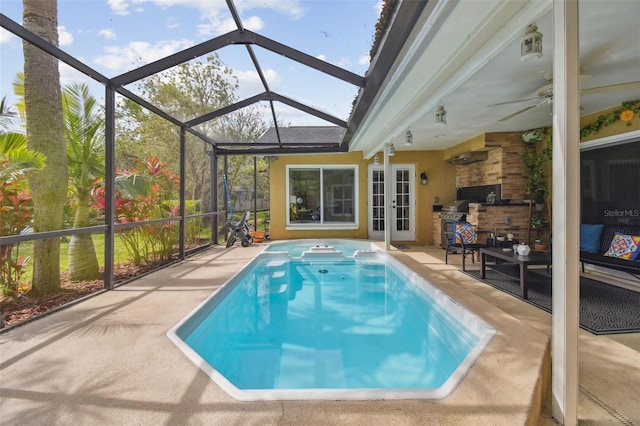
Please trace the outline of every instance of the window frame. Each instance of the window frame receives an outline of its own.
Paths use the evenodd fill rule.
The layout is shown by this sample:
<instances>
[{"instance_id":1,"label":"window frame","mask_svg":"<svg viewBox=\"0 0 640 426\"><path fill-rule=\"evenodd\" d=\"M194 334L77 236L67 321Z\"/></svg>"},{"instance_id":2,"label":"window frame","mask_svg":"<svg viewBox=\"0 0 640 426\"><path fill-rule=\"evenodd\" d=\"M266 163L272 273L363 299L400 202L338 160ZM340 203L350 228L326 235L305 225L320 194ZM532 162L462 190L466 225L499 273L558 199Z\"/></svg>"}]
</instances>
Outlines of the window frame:
<instances>
[{"instance_id":1,"label":"window frame","mask_svg":"<svg viewBox=\"0 0 640 426\"><path fill-rule=\"evenodd\" d=\"M286 185L285 204L286 230L301 230L305 229L314 230L321 229L325 230L330 229L359 229L359 166L356 164L291 164L285 166L285 179ZM291 220L291 212L289 200L291 199L291 171L300 169L315 170L319 170L320 174L319 179L319 191L320 195L321 213L324 209L324 201L322 196L324 189L324 170L349 170L353 171L353 181L352 185L353 205L354 211L353 213L354 221L346 222L325 222L324 214L321 214L320 220L315 222L305 222L299 223Z\"/></svg>"}]
</instances>

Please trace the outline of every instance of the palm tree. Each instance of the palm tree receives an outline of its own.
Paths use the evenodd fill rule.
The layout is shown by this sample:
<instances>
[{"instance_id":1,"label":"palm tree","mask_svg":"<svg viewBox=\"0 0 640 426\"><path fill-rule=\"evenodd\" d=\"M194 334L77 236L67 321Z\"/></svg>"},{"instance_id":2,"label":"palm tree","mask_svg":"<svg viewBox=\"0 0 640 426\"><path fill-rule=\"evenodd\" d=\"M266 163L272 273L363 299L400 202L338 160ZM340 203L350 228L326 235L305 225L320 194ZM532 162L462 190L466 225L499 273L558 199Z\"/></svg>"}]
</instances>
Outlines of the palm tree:
<instances>
[{"instance_id":1,"label":"palm tree","mask_svg":"<svg viewBox=\"0 0 640 426\"><path fill-rule=\"evenodd\" d=\"M78 228L91 225L90 216L91 190L96 179L104 175L104 138L103 127L104 121L101 115L97 113L97 101L89 92L88 86L84 84L74 84L63 89L63 111L70 178L70 190L75 196L75 214L73 228ZM78 234L72 236L69 246L69 275L71 281L80 281L97 279L99 275L99 267L94 245L90 234Z\"/></svg>"},{"instance_id":2,"label":"palm tree","mask_svg":"<svg viewBox=\"0 0 640 426\"><path fill-rule=\"evenodd\" d=\"M68 171L61 98L60 78L57 59L25 40L23 44L25 84L25 103L27 144L30 149L44 154L48 160L44 169L29 174L29 182L34 205L33 227L35 232L43 232L62 229L63 220L63 210L67 195ZM60 238L48 238L34 241L34 262L31 293L36 296L60 291ZM57 15L57 1L23 0L23 26L53 45L58 46Z\"/></svg>"}]
</instances>

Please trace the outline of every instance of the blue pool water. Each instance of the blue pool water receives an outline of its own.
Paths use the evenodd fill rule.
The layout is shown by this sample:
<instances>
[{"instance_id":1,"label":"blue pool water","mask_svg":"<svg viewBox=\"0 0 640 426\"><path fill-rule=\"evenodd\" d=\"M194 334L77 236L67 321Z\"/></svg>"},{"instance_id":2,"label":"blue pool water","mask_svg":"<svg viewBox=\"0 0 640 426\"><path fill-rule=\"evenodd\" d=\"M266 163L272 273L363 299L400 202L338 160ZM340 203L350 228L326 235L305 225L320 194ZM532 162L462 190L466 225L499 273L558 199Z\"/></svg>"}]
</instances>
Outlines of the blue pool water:
<instances>
[{"instance_id":1,"label":"blue pool water","mask_svg":"<svg viewBox=\"0 0 640 426\"><path fill-rule=\"evenodd\" d=\"M282 252L262 253L169 333L170 337L224 389L236 399L352 399L441 398L452 390L484 348L496 331L427 283L384 252L358 249L348 258L333 251L320 249L314 252L304 251L296 258Z\"/></svg>"}]
</instances>

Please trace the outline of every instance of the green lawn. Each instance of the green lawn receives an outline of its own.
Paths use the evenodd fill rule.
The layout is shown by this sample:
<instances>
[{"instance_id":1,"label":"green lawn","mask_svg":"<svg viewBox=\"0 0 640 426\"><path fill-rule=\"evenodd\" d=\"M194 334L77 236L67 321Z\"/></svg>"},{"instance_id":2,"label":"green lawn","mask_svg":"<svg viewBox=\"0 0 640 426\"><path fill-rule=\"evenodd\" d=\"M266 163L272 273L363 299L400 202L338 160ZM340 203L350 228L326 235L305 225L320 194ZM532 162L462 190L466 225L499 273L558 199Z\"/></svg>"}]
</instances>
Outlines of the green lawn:
<instances>
[{"instance_id":1,"label":"green lawn","mask_svg":"<svg viewBox=\"0 0 640 426\"><path fill-rule=\"evenodd\" d=\"M205 226L195 222L200 219L188 220L187 221L187 228L191 225L196 228L190 231L193 235L192 239L202 242L211 239L211 230L209 226ZM100 267L104 267L104 255L105 237L104 233L91 234ZM125 246L116 234L115 245L114 264L123 263L131 259ZM65 238L61 240L60 255L60 269L63 273L68 270L69 264L68 250L69 246L69 238ZM33 258L33 241L28 241L20 244L18 248L14 247L14 251L13 256L27 256ZM21 278L21 282L26 283L31 282L33 264L31 259L26 266L24 274ZM264 212L260 212L258 216L258 224L257 229L264 231L268 214L264 216ZM218 243L224 243L225 239L225 235L219 235L219 239ZM253 230L253 224L251 224L251 230Z\"/></svg>"},{"instance_id":2,"label":"green lawn","mask_svg":"<svg viewBox=\"0 0 640 426\"><path fill-rule=\"evenodd\" d=\"M93 234L92 238L100 267L104 267L104 247L105 237L103 233ZM68 247L69 249L69 239L66 238L61 240L60 255L60 268L62 272L67 271L69 266ZM22 242L17 249L14 246L14 256L27 256L32 258L33 254L33 241ZM115 252L115 256L114 263L120 263L129 260L129 256L124 245L118 242L118 237L116 237ZM32 277L32 260L27 265L25 272L21 279L22 282L30 282Z\"/></svg>"}]
</instances>

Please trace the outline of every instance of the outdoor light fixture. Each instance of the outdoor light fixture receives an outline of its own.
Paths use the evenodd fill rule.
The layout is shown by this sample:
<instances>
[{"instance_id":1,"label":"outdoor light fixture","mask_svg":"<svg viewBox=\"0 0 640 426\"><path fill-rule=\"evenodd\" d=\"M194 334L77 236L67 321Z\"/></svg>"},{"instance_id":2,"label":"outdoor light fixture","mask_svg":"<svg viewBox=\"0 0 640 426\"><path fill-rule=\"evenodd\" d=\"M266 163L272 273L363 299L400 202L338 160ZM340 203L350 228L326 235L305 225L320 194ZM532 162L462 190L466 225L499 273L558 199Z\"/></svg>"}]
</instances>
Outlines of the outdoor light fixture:
<instances>
[{"instance_id":1,"label":"outdoor light fixture","mask_svg":"<svg viewBox=\"0 0 640 426\"><path fill-rule=\"evenodd\" d=\"M420 174L421 184L423 185L427 185L428 181L428 178L425 171L424 171Z\"/></svg>"},{"instance_id":2,"label":"outdoor light fixture","mask_svg":"<svg viewBox=\"0 0 640 426\"><path fill-rule=\"evenodd\" d=\"M526 32L521 41L521 55L520 60L524 62L528 62L536 60L542 56L542 34L537 31L537 26L534 24L530 24L527 28Z\"/></svg>"},{"instance_id":3,"label":"outdoor light fixture","mask_svg":"<svg viewBox=\"0 0 640 426\"><path fill-rule=\"evenodd\" d=\"M408 129L405 135L405 145L409 146L413 144L413 136L411 131L409 130Z\"/></svg>"},{"instance_id":4,"label":"outdoor light fixture","mask_svg":"<svg viewBox=\"0 0 640 426\"><path fill-rule=\"evenodd\" d=\"M395 154L395 147L393 143L389 143L388 142L387 147L388 156L394 156Z\"/></svg>"},{"instance_id":5,"label":"outdoor light fixture","mask_svg":"<svg viewBox=\"0 0 640 426\"><path fill-rule=\"evenodd\" d=\"M446 119L446 115L447 113L443 105L440 105L437 110L436 112L435 119L435 124L438 126L442 126L447 124Z\"/></svg>"},{"instance_id":6,"label":"outdoor light fixture","mask_svg":"<svg viewBox=\"0 0 640 426\"><path fill-rule=\"evenodd\" d=\"M374 165L378 165L379 163L379 158L378 154L375 154L374 159L373 165L374 163Z\"/></svg>"}]
</instances>

